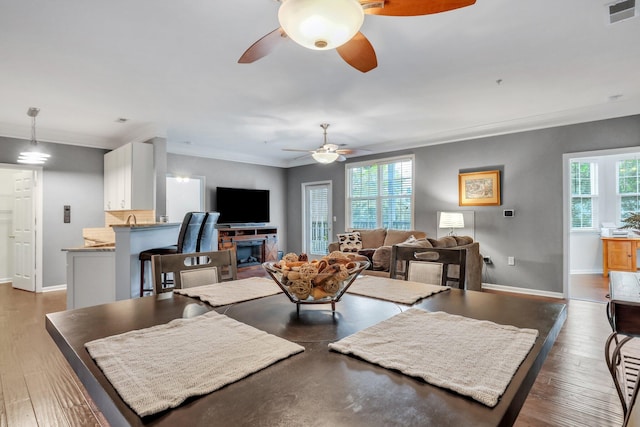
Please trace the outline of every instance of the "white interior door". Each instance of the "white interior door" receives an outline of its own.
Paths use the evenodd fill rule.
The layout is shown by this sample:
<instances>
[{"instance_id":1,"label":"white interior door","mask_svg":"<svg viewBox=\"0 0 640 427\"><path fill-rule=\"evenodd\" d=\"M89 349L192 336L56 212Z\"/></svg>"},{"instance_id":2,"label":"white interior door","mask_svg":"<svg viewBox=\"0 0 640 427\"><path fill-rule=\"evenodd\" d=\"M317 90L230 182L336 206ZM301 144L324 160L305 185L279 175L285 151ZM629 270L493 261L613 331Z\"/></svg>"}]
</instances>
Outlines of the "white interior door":
<instances>
[{"instance_id":1,"label":"white interior door","mask_svg":"<svg viewBox=\"0 0 640 427\"><path fill-rule=\"evenodd\" d=\"M30 291L35 291L35 273L36 268L35 263L35 220L34 175L34 171L21 171L14 174L14 198L13 221L14 251L14 273L12 284L14 288Z\"/></svg>"},{"instance_id":2,"label":"white interior door","mask_svg":"<svg viewBox=\"0 0 640 427\"><path fill-rule=\"evenodd\" d=\"M328 253L328 246L332 233L332 190L330 182L323 182L319 183L312 183L302 184L303 188L303 251L311 258L320 258Z\"/></svg>"}]
</instances>

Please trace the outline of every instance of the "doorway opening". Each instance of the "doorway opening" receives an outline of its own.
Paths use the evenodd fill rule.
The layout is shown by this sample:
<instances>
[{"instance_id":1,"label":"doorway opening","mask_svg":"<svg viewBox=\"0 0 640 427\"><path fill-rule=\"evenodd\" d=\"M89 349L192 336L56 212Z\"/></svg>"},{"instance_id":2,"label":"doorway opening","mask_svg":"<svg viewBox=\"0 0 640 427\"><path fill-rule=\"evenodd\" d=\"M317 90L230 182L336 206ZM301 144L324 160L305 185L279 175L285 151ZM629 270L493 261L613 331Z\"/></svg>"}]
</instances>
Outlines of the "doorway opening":
<instances>
[{"instance_id":1,"label":"doorway opening","mask_svg":"<svg viewBox=\"0 0 640 427\"><path fill-rule=\"evenodd\" d=\"M320 258L328 253L328 247L333 231L332 223L333 218L332 209L332 185L330 181L302 183L302 207L303 221L302 236L303 240L302 245L302 252L306 253L310 259L316 259Z\"/></svg>"},{"instance_id":2,"label":"doorway opening","mask_svg":"<svg viewBox=\"0 0 640 427\"><path fill-rule=\"evenodd\" d=\"M42 217L42 168L37 166L30 167L22 165L0 164L0 282L12 282L12 287L34 292L42 292L42 262L43 258L42 249L42 222L37 219Z\"/></svg>"},{"instance_id":3,"label":"doorway opening","mask_svg":"<svg viewBox=\"0 0 640 427\"><path fill-rule=\"evenodd\" d=\"M635 159L636 166L640 153L637 147L619 149L613 149L563 154L563 225L564 267L563 290L565 298L605 303L607 299L609 279L603 275L603 249L602 230L611 227L619 227L627 209L638 210L640 194L637 171L631 181L635 181L636 191L626 195L620 187L625 179L620 172L621 164L626 159Z\"/></svg>"}]
</instances>

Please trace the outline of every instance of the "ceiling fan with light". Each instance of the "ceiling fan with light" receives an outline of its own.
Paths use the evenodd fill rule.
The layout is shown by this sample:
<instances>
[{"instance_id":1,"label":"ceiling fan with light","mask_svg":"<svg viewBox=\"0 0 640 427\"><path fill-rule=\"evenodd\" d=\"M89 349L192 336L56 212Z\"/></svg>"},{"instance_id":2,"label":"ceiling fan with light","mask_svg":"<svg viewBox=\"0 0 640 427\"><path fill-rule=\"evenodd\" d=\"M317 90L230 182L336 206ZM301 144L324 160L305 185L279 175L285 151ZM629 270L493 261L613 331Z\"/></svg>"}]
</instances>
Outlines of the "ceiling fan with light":
<instances>
[{"instance_id":1,"label":"ceiling fan with light","mask_svg":"<svg viewBox=\"0 0 640 427\"><path fill-rule=\"evenodd\" d=\"M477 0L277 0L281 3L278 13L280 27L264 36L247 49L239 59L238 63L252 63L269 54L275 47L288 38L305 47L316 50L336 49L343 60L353 67L364 73L377 67L377 58L372 45L360 30L364 20L364 13L389 16L416 16L439 13L472 5Z\"/></svg>"},{"instance_id":2,"label":"ceiling fan with light","mask_svg":"<svg viewBox=\"0 0 640 427\"><path fill-rule=\"evenodd\" d=\"M346 155L370 153L368 150L358 150L343 148L336 144L327 143L327 129L330 125L327 123L323 123L319 125L323 130L323 144L318 148L314 150L290 149L283 149L283 151L306 152L311 153L312 158L319 163L328 164L337 161L342 162L346 160Z\"/></svg>"}]
</instances>

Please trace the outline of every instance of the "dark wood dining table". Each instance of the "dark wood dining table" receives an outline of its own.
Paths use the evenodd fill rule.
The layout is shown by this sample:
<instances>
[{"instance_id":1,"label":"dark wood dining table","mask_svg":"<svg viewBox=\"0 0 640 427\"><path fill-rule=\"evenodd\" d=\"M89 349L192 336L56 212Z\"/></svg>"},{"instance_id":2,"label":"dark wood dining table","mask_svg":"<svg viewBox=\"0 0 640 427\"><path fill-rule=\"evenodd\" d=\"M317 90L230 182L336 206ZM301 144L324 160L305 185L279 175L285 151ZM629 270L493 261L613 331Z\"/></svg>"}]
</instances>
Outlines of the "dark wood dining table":
<instances>
[{"instance_id":1,"label":"dark wood dining table","mask_svg":"<svg viewBox=\"0 0 640 427\"><path fill-rule=\"evenodd\" d=\"M304 346L305 351L207 395L191 398L178 407L152 416L141 418L123 401L85 349L85 342L163 323L215 309L195 299L170 293L55 313L46 315L46 327L61 351L111 425L188 426L444 426L500 426L513 424L566 318L566 305L504 295L452 289L424 299L412 306L431 311L440 311L539 331L539 336L530 352L518 369L497 405L491 408L456 393L350 356L330 351L327 345L406 310L410 306L346 293L332 313L330 305L305 305L298 315L294 304L281 294L216 308L215 310L239 321Z\"/></svg>"}]
</instances>

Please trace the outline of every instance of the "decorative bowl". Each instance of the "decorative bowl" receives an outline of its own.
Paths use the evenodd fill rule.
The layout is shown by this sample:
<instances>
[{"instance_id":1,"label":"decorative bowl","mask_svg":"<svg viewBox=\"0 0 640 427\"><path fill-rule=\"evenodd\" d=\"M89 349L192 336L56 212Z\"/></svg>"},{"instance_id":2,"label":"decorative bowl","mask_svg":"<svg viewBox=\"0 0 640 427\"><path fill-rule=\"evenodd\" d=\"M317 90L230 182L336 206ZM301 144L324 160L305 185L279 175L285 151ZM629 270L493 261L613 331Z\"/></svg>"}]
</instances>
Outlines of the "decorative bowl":
<instances>
[{"instance_id":1,"label":"decorative bowl","mask_svg":"<svg viewBox=\"0 0 640 427\"><path fill-rule=\"evenodd\" d=\"M369 266L369 262L365 261L352 261L344 274L347 277L336 276L332 279L326 275L319 274L311 279L307 280L302 279L290 280L291 271L298 271L295 266L292 270L280 267L277 263L269 262L262 263L263 267L290 300L297 305L298 313L300 304L324 304L331 303L333 311L335 309L335 305L360 273Z\"/></svg>"}]
</instances>

